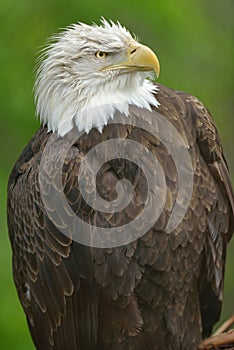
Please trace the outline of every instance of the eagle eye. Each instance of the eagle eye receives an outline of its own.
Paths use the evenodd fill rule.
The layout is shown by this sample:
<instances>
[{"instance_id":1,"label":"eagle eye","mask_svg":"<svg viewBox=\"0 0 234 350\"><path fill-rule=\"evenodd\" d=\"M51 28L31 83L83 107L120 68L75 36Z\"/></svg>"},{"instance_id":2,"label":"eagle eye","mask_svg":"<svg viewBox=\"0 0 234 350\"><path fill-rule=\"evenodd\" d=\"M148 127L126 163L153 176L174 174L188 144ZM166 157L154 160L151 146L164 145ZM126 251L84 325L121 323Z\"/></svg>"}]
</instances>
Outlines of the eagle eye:
<instances>
[{"instance_id":1,"label":"eagle eye","mask_svg":"<svg viewBox=\"0 0 234 350\"><path fill-rule=\"evenodd\" d=\"M102 59L106 57L107 55L107 53L102 51L97 51L95 54L96 57Z\"/></svg>"}]
</instances>

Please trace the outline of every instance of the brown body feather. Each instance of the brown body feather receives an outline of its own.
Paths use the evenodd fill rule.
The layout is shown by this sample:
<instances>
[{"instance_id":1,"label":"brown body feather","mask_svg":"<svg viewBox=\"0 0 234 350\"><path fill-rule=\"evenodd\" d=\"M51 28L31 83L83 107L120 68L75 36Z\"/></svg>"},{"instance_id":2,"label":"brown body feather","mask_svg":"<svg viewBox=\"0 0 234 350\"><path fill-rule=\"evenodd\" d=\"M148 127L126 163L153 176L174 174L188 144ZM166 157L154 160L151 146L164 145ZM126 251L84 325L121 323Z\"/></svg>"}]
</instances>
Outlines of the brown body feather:
<instances>
[{"instance_id":1,"label":"brown body feather","mask_svg":"<svg viewBox=\"0 0 234 350\"><path fill-rule=\"evenodd\" d=\"M92 248L80 245L62 234L49 219L43 206L38 180L39 163L45 146L51 134L44 127L39 130L23 151L10 176L8 192L8 223L13 252L13 263L14 279L36 348L40 350L49 350L140 349L158 349L163 350L196 349L202 337L209 335L215 322L219 319L222 302L222 298L226 245L233 232L233 193L217 130L209 113L197 99L187 94L159 86L157 97L160 103L158 110L187 140L194 169L194 190L190 205L182 222L172 233L166 233L165 228L178 190L176 171L171 155L160 141L138 128L127 125L107 125L101 135L95 128L70 149L65 160L63 179L65 195L74 212L87 222L112 227L131 221L142 208L146 195L146 180L141 170L132 162L122 159L115 159L103 165L97 177L97 187L101 196L111 201L116 197L115 186L119 179L128 178L134 186L135 200L120 213L106 214L96 211L86 205L79 191L77 175L81 161L88 150L105 140L118 137L137 141L146 146L157 157L164 169L168 191L165 208L156 224L142 237L128 245L108 249ZM53 185L52 172L46 175L47 183L44 189ZM135 107L129 110L139 117L144 111ZM56 164L56 154L51 154L51 170ZM146 118L154 118L154 109ZM54 197L49 210L54 211Z\"/></svg>"}]
</instances>

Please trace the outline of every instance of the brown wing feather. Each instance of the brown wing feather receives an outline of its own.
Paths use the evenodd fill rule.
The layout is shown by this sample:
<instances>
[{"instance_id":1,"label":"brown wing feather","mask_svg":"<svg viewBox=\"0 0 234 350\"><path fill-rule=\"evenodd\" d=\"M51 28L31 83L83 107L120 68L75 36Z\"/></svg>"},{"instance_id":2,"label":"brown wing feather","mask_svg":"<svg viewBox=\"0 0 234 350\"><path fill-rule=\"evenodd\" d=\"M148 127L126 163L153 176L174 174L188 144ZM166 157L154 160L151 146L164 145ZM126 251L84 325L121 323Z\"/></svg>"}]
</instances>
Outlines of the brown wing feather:
<instances>
[{"instance_id":1,"label":"brown wing feather","mask_svg":"<svg viewBox=\"0 0 234 350\"><path fill-rule=\"evenodd\" d=\"M187 103L187 108L191 116L193 122L193 126L196 131L197 139L197 143L200 153L200 160L203 164L203 171L201 179L203 190L203 202L208 210L206 214L207 230L207 239L205 249L205 260L206 270L203 282L201 286L200 298L203 321L203 335L206 336L210 335L213 324L219 320L222 305L224 274L226 251L226 245L232 236L234 229L234 196L231 182L225 158L224 158L222 146L220 138L212 117L209 112L197 98L181 92L180 95ZM214 198L212 202L207 195L207 189L211 189L213 186ZM204 174L205 167L209 171ZM207 207L209 201L211 206Z\"/></svg>"},{"instance_id":2,"label":"brown wing feather","mask_svg":"<svg viewBox=\"0 0 234 350\"><path fill-rule=\"evenodd\" d=\"M174 125L190 146L189 150L194 169L194 190L190 205L181 224L170 234L165 233L165 228L175 201L178 189L176 170L172 157L161 141L132 125L107 125L101 135L96 129L85 135L68 152L63 169L64 194L73 211L89 223L111 227L119 226L134 219L137 213L141 212L146 196L146 179L141 169L132 162L122 159L111 160L102 167L97 177L97 188L103 198L112 201L116 196L116 185L119 179L126 178L134 185L134 201L122 211L114 214L97 212L87 205L80 194L77 175L81 161L86 153L97 144L111 138L128 138L144 145L157 157L164 170L168 189L165 207L158 221L144 236L128 245L109 249L96 249L83 246L64 236L48 218L42 203L38 182L38 168L45 145L50 136L45 128L39 131L25 149L12 172L9 182L8 197L8 222L13 251L13 262L14 276L20 299L25 310L33 339L38 349L144 349L195 349L200 340L202 327L204 334L208 334L218 317L221 307L226 244L233 231L232 220L233 195L230 181L222 153L221 143L211 117L198 100L189 95L174 91L159 84L158 99L160 103L159 112ZM56 196L56 186L53 182L53 168L56 164L56 153L47 159L52 169L45 174L44 191L53 190ZM141 109L131 107L131 113L142 119L155 118L155 112L145 114ZM52 197L47 209L54 213L56 197ZM136 231L140 233L145 224L143 220ZM149 168L153 170L154 164L149 164ZM56 152L62 152L62 145Z\"/></svg>"},{"instance_id":3,"label":"brown wing feather","mask_svg":"<svg viewBox=\"0 0 234 350\"><path fill-rule=\"evenodd\" d=\"M45 130L40 130L25 149L12 172L9 182L8 213L8 220L9 230L13 251L13 267L14 277L20 299L27 315L28 321L35 343L39 347L50 348L50 344L53 344L53 332L58 328L61 323L61 319L66 313L66 298L73 293L74 285L67 268L63 262L61 256L66 257L70 255L71 240L61 234L56 228L49 224L42 206L38 183L38 168L40 153L40 147L47 141L48 137Z\"/></svg>"}]
</instances>

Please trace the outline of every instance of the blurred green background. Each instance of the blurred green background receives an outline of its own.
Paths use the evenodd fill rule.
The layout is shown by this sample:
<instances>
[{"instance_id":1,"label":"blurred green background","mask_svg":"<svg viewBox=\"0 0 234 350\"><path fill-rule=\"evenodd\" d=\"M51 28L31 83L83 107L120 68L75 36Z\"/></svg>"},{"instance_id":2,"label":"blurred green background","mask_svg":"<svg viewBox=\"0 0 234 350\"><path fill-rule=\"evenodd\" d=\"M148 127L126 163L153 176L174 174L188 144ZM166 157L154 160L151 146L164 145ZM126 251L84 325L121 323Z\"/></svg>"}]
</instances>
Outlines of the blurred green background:
<instances>
[{"instance_id":1,"label":"blurred green background","mask_svg":"<svg viewBox=\"0 0 234 350\"><path fill-rule=\"evenodd\" d=\"M39 48L44 44L47 37L73 22L82 21L90 23L94 21L98 22L101 15L107 19L118 20L138 36L141 42L147 44L158 54L161 64L161 75L158 81L171 87L189 92L200 98L210 110L214 117L222 138L225 152L233 179L234 172L233 141L233 99L234 85L233 66L234 0L184 0L168 1L164 0L122 1L101 0L97 1L63 0L39 0L1 1L0 8L1 43L0 64L1 68L0 91L1 104L0 123L0 247L0 349L28 350L33 348L22 309L19 303L13 283L11 267L11 253L7 233L5 209L7 180L10 171L20 152L39 126L38 122L34 116L34 109L32 92L34 63ZM222 316L222 321L234 312L234 274L232 270L234 262L234 241L229 247L225 284L224 306Z\"/></svg>"}]
</instances>

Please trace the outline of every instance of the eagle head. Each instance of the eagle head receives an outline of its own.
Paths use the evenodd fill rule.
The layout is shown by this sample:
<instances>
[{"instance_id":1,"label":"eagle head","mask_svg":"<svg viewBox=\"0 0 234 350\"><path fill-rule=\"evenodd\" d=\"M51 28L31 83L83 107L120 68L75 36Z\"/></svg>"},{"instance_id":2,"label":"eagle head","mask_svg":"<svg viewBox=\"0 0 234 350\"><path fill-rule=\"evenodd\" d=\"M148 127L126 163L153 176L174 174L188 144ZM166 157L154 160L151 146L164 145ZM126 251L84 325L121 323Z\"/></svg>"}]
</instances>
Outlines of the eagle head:
<instances>
[{"instance_id":1,"label":"eagle head","mask_svg":"<svg viewBox=\"0 0 234 350\"><path fill-rule=\"evenodd\" d=\"M150 48L141 44L122 26L118 23L108 22L102 18L100 26L80 23L72 25L58 35L53 37L50 43L43 51L37 70L35 85L35 100L37 112L43 124L47 126L49 131L56 131L60 136L64 136L75 126L80 131L88 132L95 126L101 131L111 117L112 119L116 110L127 116L130 104L150 110L152 105L157 107L158 103L153 94L157 88L150 80L153 70L158 78L160 68L158 58Z\"/></svg>"}]
</instances>

